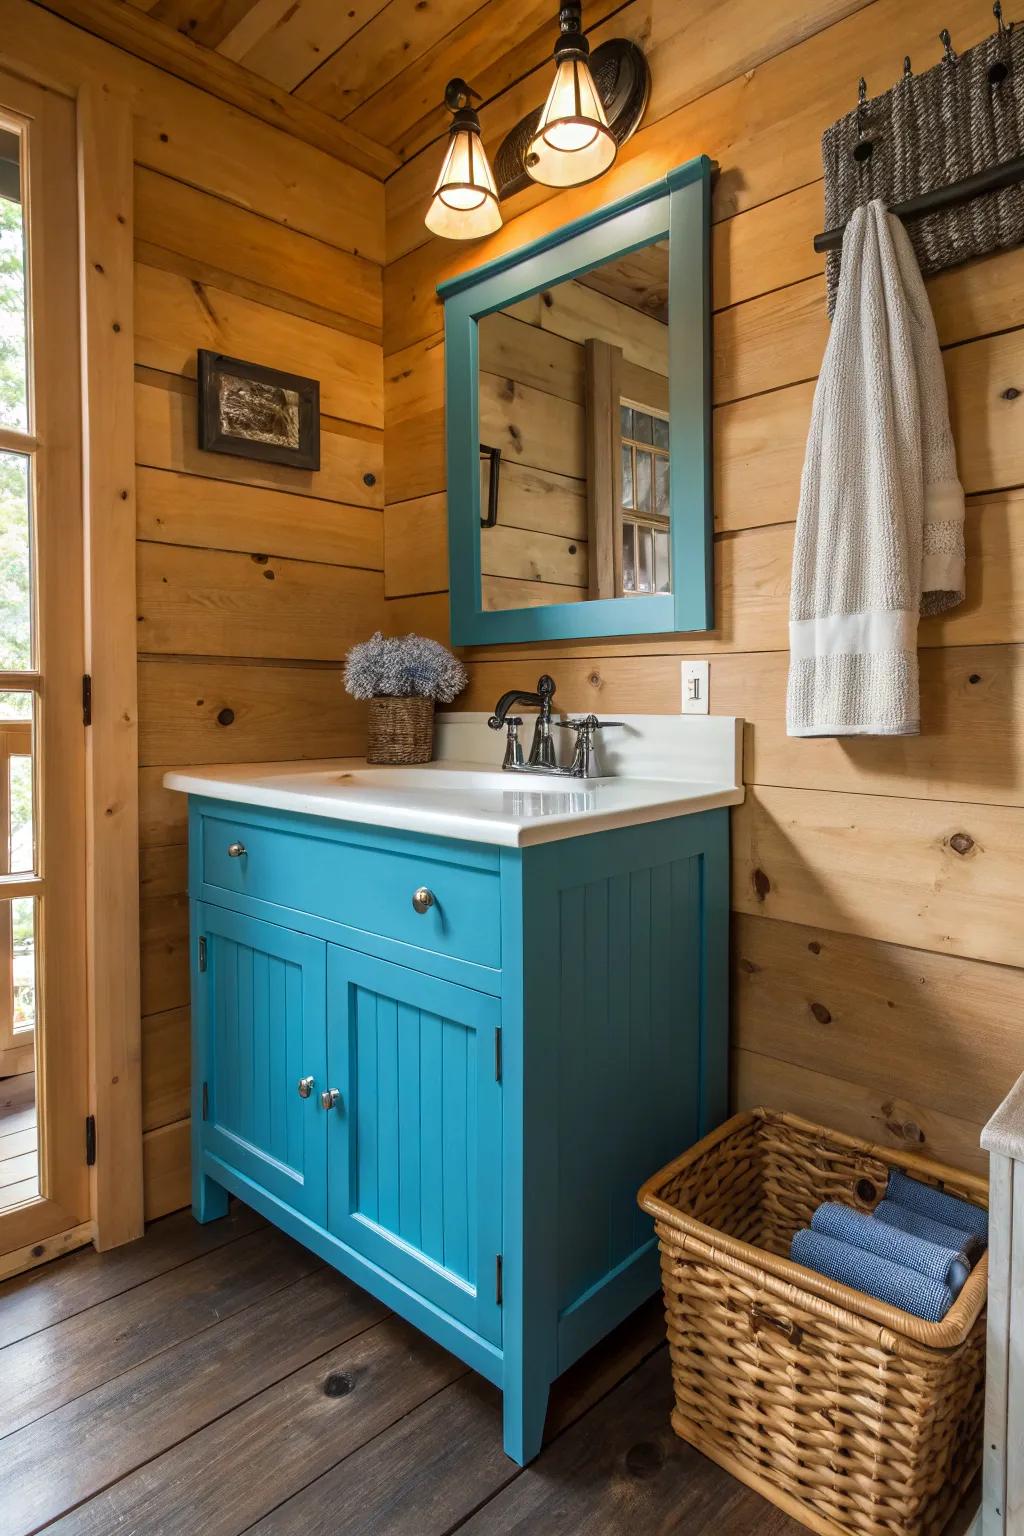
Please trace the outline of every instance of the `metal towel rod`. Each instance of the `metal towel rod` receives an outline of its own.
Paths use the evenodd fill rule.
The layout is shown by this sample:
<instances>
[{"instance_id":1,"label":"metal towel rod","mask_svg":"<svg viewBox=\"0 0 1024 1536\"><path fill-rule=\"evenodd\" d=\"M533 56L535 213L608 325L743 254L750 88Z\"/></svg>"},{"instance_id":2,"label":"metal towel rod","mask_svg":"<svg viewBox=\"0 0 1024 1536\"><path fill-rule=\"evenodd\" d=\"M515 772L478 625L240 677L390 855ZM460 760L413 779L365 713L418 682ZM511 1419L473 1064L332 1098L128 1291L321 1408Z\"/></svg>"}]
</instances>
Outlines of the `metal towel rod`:
<instances>
[{"instance_id":1,"label":"metal towel rod","mask_svg":"<svg viewBox=\"0 0 1024 1536\"><path fill-rule=\"evenodd\" d=\"M964 202L983 194L998 191L1024 181L1024 154L974 174L956 183L924 193L890 208L890 212L904 220L911 219ZM845 223L815 235L813 245L816 252L820 253L841 248Z\"/></svg>"}]
</instances>

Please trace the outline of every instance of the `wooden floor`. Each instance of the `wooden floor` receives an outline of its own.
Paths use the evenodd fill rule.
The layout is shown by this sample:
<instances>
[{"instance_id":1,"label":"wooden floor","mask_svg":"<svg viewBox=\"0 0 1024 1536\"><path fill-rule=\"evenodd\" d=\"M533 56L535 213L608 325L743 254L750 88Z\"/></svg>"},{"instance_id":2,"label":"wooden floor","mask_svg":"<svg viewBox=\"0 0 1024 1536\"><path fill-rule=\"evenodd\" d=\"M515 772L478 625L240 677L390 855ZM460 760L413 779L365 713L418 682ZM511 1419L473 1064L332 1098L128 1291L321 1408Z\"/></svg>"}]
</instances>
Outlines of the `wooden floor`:
<instances>
[{"instance_id":1,"label":"wooden floor","mask_svg":"<svg viewBox=\"0 0 1024 1536\"><path fill-rule=\"evenodd\" d=\"M17 1076L0 1079L0 1213L35 1197L38 1192L37 1129L34 1073L25 1073Z\"/></svg>"},{"instance_id":2,"label":"wooden floor","mask_svg":"<svg viewBox=\"0 0 1024 1536\"><path fill-rule=\"evenodd\" d=\"M647 1306L563 1379L552 1396L545 1453L525 1472L502 1455L499 1395L491 1386L244 1207L237 1204L225 1220L200 1228L185 1211L153 1225L143 1240L101 1256L87 1249L0 1285L0 1536L22 1536L40 1530L78 1536L234 1536L245 1531L274 1536L435 1536L459 1530L473 1536L686 1532L688 1536L798 1536L802 1529L678 1440L667 1426L671 1394L659 1305Z\"/></svg>"}]
</instances>

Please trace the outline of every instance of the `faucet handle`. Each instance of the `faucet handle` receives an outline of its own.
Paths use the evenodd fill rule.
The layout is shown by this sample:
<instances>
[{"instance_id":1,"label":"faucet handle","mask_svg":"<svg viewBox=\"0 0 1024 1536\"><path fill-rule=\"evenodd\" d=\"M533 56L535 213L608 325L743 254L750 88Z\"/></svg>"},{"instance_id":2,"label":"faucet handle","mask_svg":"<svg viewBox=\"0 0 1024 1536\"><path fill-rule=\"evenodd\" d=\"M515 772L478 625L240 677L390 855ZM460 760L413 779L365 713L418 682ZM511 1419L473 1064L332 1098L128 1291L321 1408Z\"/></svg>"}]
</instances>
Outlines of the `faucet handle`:
<instances>
[{"instance_id":1,"label":"faucet handle","mask_svg":"<svg viewBox=\"0 0 1024 1536\"><path fill-rule=\"evenodd\" d=\"M601 720L594 714L585 717L555 722L561 727L579 731L601 729L611 727L623 727L625 722L609 720Z\"/></svg>"},{"instance_id":2,"label":"faucet handle","mask_svg":"<svg viewBox=\"0 0 1024 1536\"><path fill-rule=\"evenodd\" d=\"M504 770L511 767L521 767L523 763L523 756L522 747L518 737L518 729L523 723L522 717L506 716L504 722L507 729L506 749L502 766ZM493 721L488 722L493 725Z\"/></svg>"}]
</instances>

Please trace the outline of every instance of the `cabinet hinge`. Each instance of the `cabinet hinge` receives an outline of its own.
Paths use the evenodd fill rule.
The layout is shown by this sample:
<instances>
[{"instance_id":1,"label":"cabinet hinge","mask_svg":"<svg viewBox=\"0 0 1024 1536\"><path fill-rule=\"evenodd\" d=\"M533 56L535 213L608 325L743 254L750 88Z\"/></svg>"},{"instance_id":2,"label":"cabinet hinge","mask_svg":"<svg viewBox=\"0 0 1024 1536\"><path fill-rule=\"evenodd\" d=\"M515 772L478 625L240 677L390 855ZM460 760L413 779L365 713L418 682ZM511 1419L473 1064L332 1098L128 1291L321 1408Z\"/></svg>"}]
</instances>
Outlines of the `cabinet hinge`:
<instances>
[{"instance_id":1,"label":"cabinet hinge","mask_svg":"<svg viewBox=\"0 0 1024 1536\"><path fill-rule=\"evenodd\" d=\"M209 1099L208 1084L205 1080L202 1084L201 1101L201 1116L203 1121L207 1121L209 1116Z\"/></svg>"},{"instance_id":2,"label":"cabinet hinge","mask_svg":"<svg viewBox=\"0 0 1024 1536\"><path fill-rule=\"evenodd\" d=\"M82 678L82 701L83 725L87 727L92 725L92 676L86 673Z\"/></svg>"},{"instance_id":3,"label":"cabinet hinge","mask_svg":"<svg viewBox=\"0 0 1024 1536\"><path fill-rule=\"evenodd\" d=\"M496 1081L501 1082L503 1075L503 1059L502 1030L499 1026L494 1028L494 1075Z\"/></svg>"},{"instance_id":4,"label":"cabinet hinge","mask_svg":"<svg viewBox=\"0 0 1024 1536\"><path fill-rule=\"evenodd\" d=\"M503 1255L497 1254L495 1258L495 1301L498 1306L503 1305Z\"/></svg>"},{"instance_id":5,"label":"cabinet hinge","mask_svg":"<svg viewBox=\"0 0 1024 1536\"><path fill-rule=\"evenodd\" d=\"M96 1125L95 1116L91 1114L86 1117L85 1133L86 1165L91 1166L95 1165L96 1159Z\"/></svg>"},{"instance_id":6,"label":"cabinet hinge","mask_svg":"<svg viewBox=\"0 0 1024 1536\"><path fill-rule=\"evenodd\" d=\"M201 936L198 941L198 968L201 973L207 971L207 941L205 936Z\"/></svg>"}]
</instances>

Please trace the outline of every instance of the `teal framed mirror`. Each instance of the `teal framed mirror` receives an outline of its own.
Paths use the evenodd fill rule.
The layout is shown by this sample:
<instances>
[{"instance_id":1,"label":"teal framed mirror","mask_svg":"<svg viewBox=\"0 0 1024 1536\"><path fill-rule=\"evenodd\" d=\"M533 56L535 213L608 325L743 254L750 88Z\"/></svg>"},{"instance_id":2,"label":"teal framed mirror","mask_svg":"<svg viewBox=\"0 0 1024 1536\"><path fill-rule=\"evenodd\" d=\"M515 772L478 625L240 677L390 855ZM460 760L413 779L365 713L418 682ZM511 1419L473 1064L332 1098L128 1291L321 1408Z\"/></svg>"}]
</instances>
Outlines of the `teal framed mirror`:
<instances>
[{"instance_id":1,"label":"teal framed mirror","mask_svg":"<svg viewBox=\"0 0 1024 1536\"><path fill-rule=\"evenodd\" d=\"M438 286L445 307L449 549L452 641L462 645L701 631L713 627L711 409L711 161L702 155L642 190L518 250Z\"/></svg>"}]
</instances>

